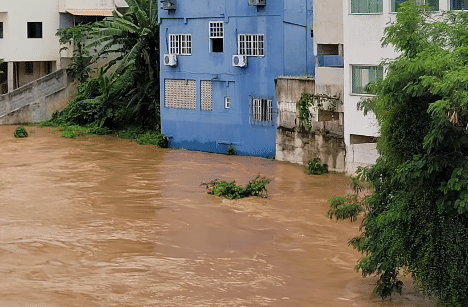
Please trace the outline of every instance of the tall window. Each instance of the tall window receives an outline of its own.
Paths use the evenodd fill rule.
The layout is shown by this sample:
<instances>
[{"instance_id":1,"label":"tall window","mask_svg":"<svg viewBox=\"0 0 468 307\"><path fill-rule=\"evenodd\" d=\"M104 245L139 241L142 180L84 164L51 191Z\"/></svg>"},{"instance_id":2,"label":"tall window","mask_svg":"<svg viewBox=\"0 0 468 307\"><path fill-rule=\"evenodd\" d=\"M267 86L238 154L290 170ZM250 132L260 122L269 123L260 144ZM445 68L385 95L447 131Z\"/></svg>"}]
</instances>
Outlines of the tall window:
<instances>
[{"instance_id":1,"label":"tall window","mask_svg":"<svg viewBox=\"0 0 468 307\"><path fill-rule=\"evenodd\" d=\"M191 55L192 53L192 41L191 34L170 34L169 37L169 54L184 55Z\"/></svg>"},{"instance_id":2,"label":"tall window","mask_svg":"<svg viewBox=\"0 0 468 307\"><path fill-rule=\"evenodd\" d=\"M3 37L3 22L0 22L0 39L4 38Z\"/></svg>"},{"instance_id":3,"label":"tall window","mask_svg":"<svg viewBox=\"0 0 468 307\"><path fill-rule=\"evenodd\" d=\"M351 13L382 13L383 3L382 5L382 0L351 0Z\"/></svg>"},{"instance_id":4,"label":"tall window","mask_svg":"<svg viewBox=\"0 0 468 307\"><path fill-rule=\"evenodd\" d=\"M264 38L264 34L239 34L238 41L238 55L255 56L264 56L264 45L265 47Z\"/></svg>"},{"instance_id":5,"label":"tall window","mask_svg":"<svg viewBox=\"0 0 468 307\"><path fill-rule=\"evenodd\" d=\"M366 94L366 86L371 82L377 81L383 79L383 68L380 66L352 66L352 93L357 94Z\"/></svg>"},{"instance_id":6,"label":"tall window","mask_svg":"<svg viewBox=\"0 0 468 307\"><path fill-rule=\"evenodd\" d=\"M254 98L253 100L252 98L251 119L251 123L256 124L263 124L261 123L272 124L273 122L273 109L272 100L270 99Z\"/></svg>"},{"instance_id":7,"label":"tall window","mask_svg":"<svg viewBox=\"0 0 468 307\"><path fill-rule=\"evenodd\" d=\"M201 105L200 103L201 110L208 111L212 111L212 82L210 81L203 81L202 79L201 84L201 96L200 94L201 100Z\"/></svg>"},{"instance_id":8,"label":"tall window","mask_svg":"<svg viewBox=\"0 0 468 307\"><path fill-rule=\"evenodd\" d=\"M416 0L416 3L421 4L425 4L429 5L432 9L432 10L437 11L439 10L439 0ZM400 5L406 1L407 0L391 0L391 11L393 12L397 12ZM468 3L468 0L464 0L467 1ZM455 0L451 0L453 1Z\"/></svg>"},{"instance_id":9,"label":"tall window","mask_svg":"<svg viewBox=\"0 0 468 307\"><path fill-rule=\"evenodd\" d=\"M224 22L209 22L209 28L210 48L210 52L218 53L222 53L224 50Z\"/></svg>"},{"instance_id":10,"label":"tall window","mask_svg":"<svg viewBox=\"0 0 468 307\"><path fill-rule=\"evenodd\" d=\"M451 0L450 3L450 9L453 10L467 10L468 8L468 0Z\"/></svg>"},{"instance_id":11,"label":"tall window","mask_svg":"<svg viewBox=\"0 0 468 307\"><path fill-rule=\"evenodd\" d=\"M27 37L30 38L42 38L42 22L28 22L27 25Z\"/></svg>"}]
</instances>

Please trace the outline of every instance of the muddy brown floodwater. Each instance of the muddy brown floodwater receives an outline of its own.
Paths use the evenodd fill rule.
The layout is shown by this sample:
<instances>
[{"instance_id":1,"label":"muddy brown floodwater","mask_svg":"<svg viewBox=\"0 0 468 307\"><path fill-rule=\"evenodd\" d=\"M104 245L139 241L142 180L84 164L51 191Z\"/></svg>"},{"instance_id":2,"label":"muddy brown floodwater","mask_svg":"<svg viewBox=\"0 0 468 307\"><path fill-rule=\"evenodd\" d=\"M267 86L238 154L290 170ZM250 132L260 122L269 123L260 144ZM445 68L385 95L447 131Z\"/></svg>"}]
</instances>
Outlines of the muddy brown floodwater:
<instances>
[{"instance_id":1,"label":"muddy brown floodwater","mask_svg":"<svg viewBox=\"0 0 468 307\"><path fill-rule=\"evenodd\" d=\"M415 292L408 279L403 295L384 302L371 292L376 279L363 277L352 269L361 255L347 245L347 241L359 232L357 223L331 221L326 217L328 197L346 193L345 179L342 175L307 176L301 166L250 157L227 156L143 146L113 137L85 137L73 140L61 138L54 129L27 127L31 137L15 140L12 126L1 126L0 134L0 306L264 306L433 306ZM233 201L223 200L208 194L200 184L216 178L246 183L258 174L271 178L268 200L256 197Z\"/></svg>"}]
</instances>

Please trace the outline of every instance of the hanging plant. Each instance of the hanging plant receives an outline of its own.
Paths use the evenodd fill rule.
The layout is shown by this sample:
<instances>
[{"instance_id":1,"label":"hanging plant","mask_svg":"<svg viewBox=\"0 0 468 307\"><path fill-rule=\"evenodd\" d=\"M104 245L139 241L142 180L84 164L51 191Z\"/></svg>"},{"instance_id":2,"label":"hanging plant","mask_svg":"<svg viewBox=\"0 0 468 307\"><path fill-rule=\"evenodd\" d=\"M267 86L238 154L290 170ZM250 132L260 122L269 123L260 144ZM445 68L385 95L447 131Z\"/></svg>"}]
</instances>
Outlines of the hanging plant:
<instances>
[{"instance_id":1,"label":"hanging plant","mask_svg":"<svg viewBox=\"0 0 468 307\"><path fill-rule=\"evenodd\" d=\"M324 94L320 94L302 93L301 97L297 104L299 112L298 118L300 127L302 127L311 134L312 130L312 126L311 122L314 117L312 111L313 109L314 113L318 110L324 110L325 103L327 103L327 110L332 112L336 111L337 107L340 102L340 96L331 96Z\"/></svg>"}]
</instances>

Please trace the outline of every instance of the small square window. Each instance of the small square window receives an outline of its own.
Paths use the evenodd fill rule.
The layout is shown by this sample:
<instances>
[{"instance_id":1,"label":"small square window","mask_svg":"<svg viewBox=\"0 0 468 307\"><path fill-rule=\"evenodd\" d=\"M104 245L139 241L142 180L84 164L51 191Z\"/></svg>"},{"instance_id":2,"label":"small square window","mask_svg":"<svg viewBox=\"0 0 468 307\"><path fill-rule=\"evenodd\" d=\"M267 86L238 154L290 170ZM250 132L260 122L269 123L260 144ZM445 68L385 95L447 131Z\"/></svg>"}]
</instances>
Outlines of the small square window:
<instances>
[{"instance_id":1,"label":"small square window","mask_svg":"<svg viewBox=\"0 0 468 307\"><path fill-rule=\"evenodd\" d=\"M27 25L27 37L30 38L42 38L42 22L28 22Z\"/></svg>"},{"instance_id":2,"label":"small square window","mask_svg":"<svg viewBox=\"0 0 468 307\"><path fill-rule=\"evenodd\" d=\"M451 0L450 3L450 9L453 10L467 10L468 8L468 0Z\"/></svg>"},{"instance_id":3,"label":"small square window","mask_svg":"<svg viewBox=\"0 0 468 307\"><path fill-rule=\"evenodd\" d=\"M25 74L33 74L34 72L34 63L32 62L25 62Z\"/></svg>"},{"instance_id":4,"label":"small square window","mask_svg":"<svg viewBox=\"0 0 468 307\"><path fill-rule=\"evenodd\" d=\"M352 94L367 94L366 88L369 83L383 79L383 68L380 66L352 66Z\"/></svg>"},{"instance_id":5,"label":"small square window","mask_svg":"<svg viewBox=\"0 0 468 307\"><path fill-rule=\"evenodd\" d=\"M210 22L209 25L210 50L210 52L216 53L220 53L224 52L224 22Z\"/></svg>"},{"instance_id":6,"label":"small square window","mask_svg":"<svg viewBox=\"0 0 468 307\"><path fill-rule=\"evenodd\" d=\"M4 38L3 37L3 22L0 22L0 39Z\"/></svg>"}]
</instances>

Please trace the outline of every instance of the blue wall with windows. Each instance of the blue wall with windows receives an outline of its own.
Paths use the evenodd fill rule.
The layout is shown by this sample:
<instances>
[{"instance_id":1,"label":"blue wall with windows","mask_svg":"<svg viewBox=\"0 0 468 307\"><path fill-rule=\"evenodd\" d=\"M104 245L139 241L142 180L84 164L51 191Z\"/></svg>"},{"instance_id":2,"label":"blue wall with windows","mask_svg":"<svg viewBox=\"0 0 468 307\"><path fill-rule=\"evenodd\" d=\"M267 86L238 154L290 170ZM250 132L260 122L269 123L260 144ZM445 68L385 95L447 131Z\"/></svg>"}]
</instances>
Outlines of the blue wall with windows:
<instances>
[{"instance_id":1,"label":"blue wall with windows","mask_svg":"<svg viewBox=\"0 0 468 307\"><path fill-rule=\"evenodd\" d=\"M315 75L315 61L313 53L312 21L312 0L268 0L265 7L248 6L249 0L177 0L177 7L175 11L160 10L161 74L161 112L162 132L170 138L170 146L173 147L212 152L225 153L227 146L231 143L238 154L268 157L275 156L276 119L275 78L282 75ZM248 34L263 35L263 56L247 56L248 63L247 67L236 67L232 65L232 56L239 54L238 46L239 34ZM179 48L171 49L170 34L189 34L191 41L190 55L177 55L177 66L164 66L164 55ZM224 22L223 52L211 52L210 41L210 22ZM203 96L200 81L211 81L211 94L212 110L202 110ZM243 52L260 52L254 46L244 48ZM194 100L195 104L186 109L184 103ZM225 107L225 97L230 99L230 108ZM188 86L195 81L195 88ZM257 104L260 98L263 103ZM179 95L186 97L179 99Z\"/></svg>"}]
</instances>

